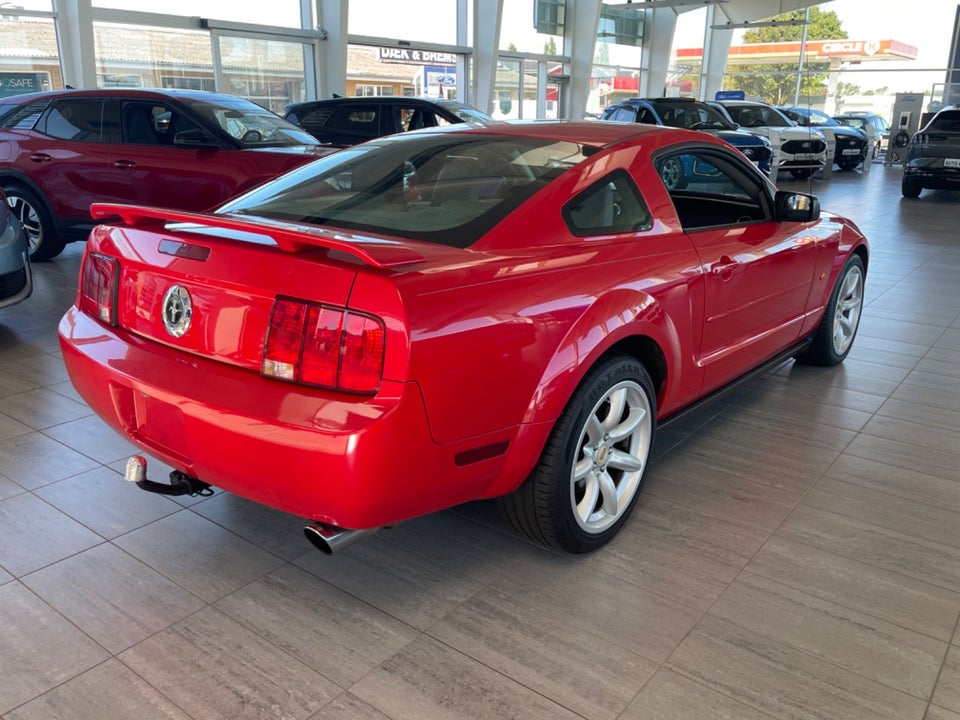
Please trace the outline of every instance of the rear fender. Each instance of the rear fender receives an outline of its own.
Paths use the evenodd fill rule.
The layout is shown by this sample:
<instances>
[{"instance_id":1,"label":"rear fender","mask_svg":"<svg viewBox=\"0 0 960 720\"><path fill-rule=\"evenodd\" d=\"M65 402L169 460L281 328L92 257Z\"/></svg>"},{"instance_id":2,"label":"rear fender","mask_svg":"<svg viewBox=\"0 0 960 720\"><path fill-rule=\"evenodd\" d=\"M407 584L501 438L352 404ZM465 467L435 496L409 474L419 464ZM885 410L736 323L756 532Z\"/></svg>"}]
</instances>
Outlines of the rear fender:
<instances>
[{"instance_id":1,"label":"rear fender","mask_svg":"<svg viewBox=\"0 0 960 720\"><path fill-rule=\"evenodd\" d=\"M622 345L627 348L633 338L648 338L659 351L667 368L681 367L681 347L688 345L656 299L645 293L621 289L606 294L592 305L571 328L559 345L543 374L497 481L489 489L489 497L512 492L530 473L538 460L552 428L586 374L604 354ZM659 400L678 393L679 374L651 369Z\"/></svg>"}]
</instances>

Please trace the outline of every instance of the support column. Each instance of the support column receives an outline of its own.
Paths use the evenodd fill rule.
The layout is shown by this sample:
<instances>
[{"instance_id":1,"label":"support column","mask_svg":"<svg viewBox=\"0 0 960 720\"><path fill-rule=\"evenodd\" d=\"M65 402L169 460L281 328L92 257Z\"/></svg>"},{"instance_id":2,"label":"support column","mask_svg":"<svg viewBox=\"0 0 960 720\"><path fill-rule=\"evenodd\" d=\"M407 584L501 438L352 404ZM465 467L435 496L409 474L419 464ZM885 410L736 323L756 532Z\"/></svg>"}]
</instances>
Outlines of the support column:
<instances>
[{"instance_id":1,"label":"support column","mask_svg":"<svg viewBox=\"0 0 960 720\"><path fill-rule=\"evenodd\" d=\"M472 91L475 107L490 114L493 110L497 64L503 0L475 0L473 10L473 39L474 61Z\"/></svg>"},{"instance_id":2,"label":"support column","mask_svg":"<svg viewBox=\"0 0 960 720\"><path fill-rule=\"evenodd\" d=\"M718 23L716 19L716 5L709 5L707 11L707 16L704 37L699 96L699 100L712 100L718 91L723 90L723 80L733 34L733 29L713 29L713 25Z\"/></svg>"},{"instance_id":3,"label":"support column","mask_svg":"<svg viewBox=\"0 0 960 720\"><path fill-rule=\"evenodd\" d=\"M641 73L639 81L639 97L660 97L664 94L677 15L670 6L644 10L643 40L641 60Z\"/></svg>"},{"instance_id":4,"label":"support column","mask_svg":"<svg viewBox=\"0 0 960 720\"><path fill-rule=\"evenodd\" d=\"M97 88L96 59L91 0L61 0L57 5L58 11L56 20L60 59L64 84L77 88Z\"/></svg>"},{"instance_id":5,"label":"support column","mask_svg":"<svg viewBox=\"0 0 960 720\"><path fill-rule=\"evenodd\" d=\"M572 119L583 119L589 96L594 54L601 8L601 0L577 0L567 4L567 14L565 19L564 54L570 56L569 81L567 91L563 94L564 104L561 117Z\"/></svg>"},{"instance_id":6,"label":"support column","mask_svg":"<svg viewBox=\"0 0 960 720\"><path fill-rule=\"evenodd\" d=\"M318 90L318 98L327 99L336 94L342 96L346 94L347 56L348 35L347 31L348 3L341 0L316 0L316 12L318 20L318 51L316 55Z\"/></svg>"}]
</instances>

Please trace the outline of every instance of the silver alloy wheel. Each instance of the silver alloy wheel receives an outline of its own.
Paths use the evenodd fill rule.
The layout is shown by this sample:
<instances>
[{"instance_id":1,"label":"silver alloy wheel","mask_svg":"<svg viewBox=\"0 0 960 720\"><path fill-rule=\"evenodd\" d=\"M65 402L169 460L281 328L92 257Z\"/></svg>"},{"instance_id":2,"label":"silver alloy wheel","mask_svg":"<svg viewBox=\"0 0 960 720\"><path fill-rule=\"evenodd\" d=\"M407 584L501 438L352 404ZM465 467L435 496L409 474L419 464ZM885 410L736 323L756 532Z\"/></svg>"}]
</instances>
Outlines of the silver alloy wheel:
<instances>
[{"instance_id":1,"label":"silver alloy wheel","mask_svg":"<svg viewBox=\"0 0 960 720\"><path fill-rule=\"evenodd\" d=\"M583 531L593 534L601 533L615 523L628 508L640 485L651 445L653 420L649 399L640 384L632 380L625 380L611 387L591 410L581 431L576 455L570 477L570 496L574 518Z\"/></svg>"},{"instance_id":2,"label":"silver alloy wheel","mask_svg":"<svg viewBox=\"0 0 960 720\"><path fill-rule=\"evenodd\" d=\"M662 162L659 171L662 179L668 190L676 189L680 184L684 174L683 171L682 161L676 158L668 158Z\"/></svg>"},{"instance_id":3,"label":"silver alloy wheel","mask_svg":"<svg viewBox=\"0 0 960 720\"><path fill-rule=\"evenodd\" d=\"M834 311L832 334L833 350L838 355L842 355L847 351L855 336L862 308L864 286L863 274L859 266L853 265L843 279L843 283L838 294Z\"/></svg>"},{"instance_id":4,"label":"silver alloy wheel","mask_svg":"<svg viewBox=\"0 0 960 720\"><path fill-rule=\"evenodd\" d=\"M42 241L42 227L40 218L36 209L22 197L10 193L7 197L7 202L13 214L23 227L28 239L29 252L31 256L39 247Z\"/></svg>"}]
</instances>

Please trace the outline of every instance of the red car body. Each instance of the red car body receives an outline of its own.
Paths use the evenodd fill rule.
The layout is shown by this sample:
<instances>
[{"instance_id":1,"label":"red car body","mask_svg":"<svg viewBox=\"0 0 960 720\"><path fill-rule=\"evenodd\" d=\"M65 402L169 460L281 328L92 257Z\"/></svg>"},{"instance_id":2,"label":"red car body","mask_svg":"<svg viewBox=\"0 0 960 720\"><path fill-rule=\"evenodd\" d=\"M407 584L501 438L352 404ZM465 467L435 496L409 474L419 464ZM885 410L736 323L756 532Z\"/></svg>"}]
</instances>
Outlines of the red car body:
<instances>
[{"instance_id":1,"label":"red car body","mask_svg":"<svg viewBox=\"0 0 960 720\"><path fill-rule=\"evenodd\" d=\"M547 139L582 148L581 156L464 248L328 224L323 226L259 217L241 197L218 214L201 216L140 208L94 207L102 217L119 213L126 223L96 228L88 241L82 274L106 257L105 276L119 279L95 301L89 284L59 325L64 358L73 384L98 415L133 442L188 475L269 506L341 528L374 528L476 499L513 493L537 465L556 424L592 367L615 352L638 359L653 380L657 420L669 419L764 363L802 350L816 334L846 264L855 256L866 266L866 240L851 222L831 215L799 222L770 217L685 230L675 202L654 168L666 152L697 152L743 175L761 194L760 207L773 207L775 189L722 141L691 131L600 123L538 123L444 130L373 143L384 153L395 142L430 143L493 137L498 143ZM283 382L264 373L281 335L280 305L285 298L304 299L318 308L362 318L370 331L361 342L380 343L364 357L383 358L376 378L361 367L339 387L351 350L343 350L340 369L315 371L330 387ZM571 201L608 176L635 184L650 216L642 229L595 234L571 230ZM165 326L163 299L176 284L192 296L191 328L177 338ZM266 198L279 180L250 195Z\"/></svg>"},{"instance_id":2,"label":"red car body","mask_svg":"<svg viewBox=\"0 0 960 720\"><path fill-rule=\"evenodd\" d=\"M64 242L85 238L92 227L89 208L92 202L133 203L196 211L210 210L229 198L332 151L320 148L310 135L250 101L229 95L198 90L115 89L71 90L18 95L0 100L0 185L31 237L31 253L35 259L47 259L61 252Z\"/></svg>"}]
</instances>

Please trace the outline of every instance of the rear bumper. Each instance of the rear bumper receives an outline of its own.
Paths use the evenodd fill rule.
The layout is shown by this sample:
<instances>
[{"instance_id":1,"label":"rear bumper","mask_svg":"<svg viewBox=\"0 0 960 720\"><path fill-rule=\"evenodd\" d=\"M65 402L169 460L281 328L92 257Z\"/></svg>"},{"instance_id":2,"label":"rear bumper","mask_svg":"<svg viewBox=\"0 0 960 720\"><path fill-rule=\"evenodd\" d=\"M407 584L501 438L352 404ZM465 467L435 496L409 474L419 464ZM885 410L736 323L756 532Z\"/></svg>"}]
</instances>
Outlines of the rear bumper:
<instances>
[{"instance_id":1,"label":"rear bumper","mask_svg":"<svg viewBox=\"0 0 960 720\"><path fill-rule=\"evenodd\" d=\"M919 183L924 189L940 189L951 190L960 189L960 169L904 166L904 179Z\"/></svg>"},{"instance_id":2,"label":"rear bumper","mask_svg":"<svg viewBox=\"0 0 960 720\"><path fill-rule=\"evenodd\" d=\"M378 527L486 496L504 464L514 430L443 446L432 440L420 391L415 383L386 382L375 398L353 397L269 380L256 373L188 355L103 325L72 307L61 321L59 330L65 365L78 392L104 421L139 447L178 470L207 483L277 509L344 528L359 529ZM495 445L501 450L493 457L470 451Z\"/></svg>"}]
</instances>

